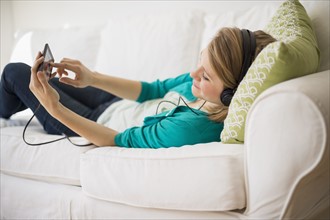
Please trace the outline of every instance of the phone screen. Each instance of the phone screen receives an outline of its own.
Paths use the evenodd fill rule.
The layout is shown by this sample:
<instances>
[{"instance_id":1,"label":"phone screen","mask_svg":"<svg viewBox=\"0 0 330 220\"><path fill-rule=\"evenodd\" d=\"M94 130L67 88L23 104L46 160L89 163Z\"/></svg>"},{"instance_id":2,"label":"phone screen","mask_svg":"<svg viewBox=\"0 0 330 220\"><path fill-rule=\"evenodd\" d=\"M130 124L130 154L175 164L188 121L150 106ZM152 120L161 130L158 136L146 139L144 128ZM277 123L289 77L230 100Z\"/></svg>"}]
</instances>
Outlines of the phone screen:
<instances>
[{"instance_id":1,"label":"phone screen","mask_svg":"<svg viewBox=\"0 0 330 220\"><path fill-rule=\"evenodd\" d=\"M43 63L41 63L38 69L38 71L43 71L50 79L50 77L52 73L52 65L51 67L50 62L54 62L54 59L52 53L48 44L45 44L44 50L43 53L44 59Z\"/></svg>"}]
</instances>

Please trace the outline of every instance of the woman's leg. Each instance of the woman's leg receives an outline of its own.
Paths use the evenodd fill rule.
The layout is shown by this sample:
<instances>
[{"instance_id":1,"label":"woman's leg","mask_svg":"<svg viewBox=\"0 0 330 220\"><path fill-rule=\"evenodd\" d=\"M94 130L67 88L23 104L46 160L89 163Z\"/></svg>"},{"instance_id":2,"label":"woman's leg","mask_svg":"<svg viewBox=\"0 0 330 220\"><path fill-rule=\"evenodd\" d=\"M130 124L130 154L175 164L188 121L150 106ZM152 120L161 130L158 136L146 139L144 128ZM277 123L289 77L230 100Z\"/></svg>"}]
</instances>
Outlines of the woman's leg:
<instances>
[{"instance_id":1,"label":"woman's leg","mask_svg":"<svg viewBox=\"0 0 330 220\"><path fill-rule=\"evenodd\" d=\"M9 118L17 112L27 109L29 107L33 111L35 111L39 103L39 102L29 90L30 74L30 67L22 63L13 63L6 65L1 76L0 87L0 117L5 118Z\"/></svg>"},{"instance_id":2,"label":"woman's leg","mask_svg":"<svg viewBox=\"0 0 330 220\"><path fill-rule=\"evenodd\" d=\"M113 103L122 99L102 90L92 87L81 88L77 88L61 83L58 78L52 78L49 83L53 86L51 87L55 88L59 92L60 96L60 102L67 107L79 114L94 121L96 121L100 114L109 106ZM83 105L84 107L83 112L75 109L74 105ZM86 113L86 109L91 112Z\"/></svg>"},{"instance_id":3,"label":"woman's leg","mask_svg":"<svg viewBox=\"0 0 330 220\"><path fill-rule=\"evenodd\" d=\"M35 97L29 88L30 76L30 66L22 63L15 63L11 64L8 64L5 68L2 75L0 85L0 101L1 105L0 110L0 117L7 118L19 111L29 108L34 112L39 105L39 101ZM65 106L80 115L95 121L98 117L105 109L107 107L114 102L120 99L110 94L94 88L82 89L77 90L77 89L58 82L58 79L55 78L50 80L50 84L60 93L60 102ZM64 133L70 136L77 135L54 118L41 106L36 113L37 118L43 126L46 131L51 134L60 134ZM66 87L63 92L62 87ZM79 96L79 100L74 99Z\"/></svg>"}]
</instances>

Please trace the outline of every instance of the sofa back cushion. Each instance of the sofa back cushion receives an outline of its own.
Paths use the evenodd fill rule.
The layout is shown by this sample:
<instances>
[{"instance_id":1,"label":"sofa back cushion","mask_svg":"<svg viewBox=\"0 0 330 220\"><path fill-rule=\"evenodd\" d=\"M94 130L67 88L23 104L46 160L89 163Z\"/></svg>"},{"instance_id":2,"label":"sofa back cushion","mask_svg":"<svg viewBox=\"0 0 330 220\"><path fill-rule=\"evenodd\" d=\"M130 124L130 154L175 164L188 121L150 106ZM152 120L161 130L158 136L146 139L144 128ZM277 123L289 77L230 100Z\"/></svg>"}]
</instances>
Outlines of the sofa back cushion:
<instances>
[{"instance_id":1,"label":"sofa back cushion","mask_svg":"<svg viewBox=\"0 0 330 220\"><path fill-rule=\"evenodd\" d=\"M197 12L188 12L179 14L175 13L152 15L120 16L110 16L107 25L101 34L101 47L99 52L96 66L96 70L111 75L139 80L148 81L156 79L164 79L184 73L196 67L198 59L201 36L203 28L202 14Z\"/></svg>"},{"instance_id":2,"label":"sofa back cushion","mask_svg":"<svg viewBox=\"0 0 330 220\"><path fill-rule=\"evenodd\" d=\"M21 38L17 42L11 56L11 62L23 62L32 65L38 51L42 51L45 43L48 43L50 47L56 62L60 62L61 59L65 57L79 60L88 67L93 69L96 63L97 55L100 45L100 31L103 26L99 24L92 26L82 26L58 28L38 28L32 29L22 34Z\"/></svg>"}]
</instances>

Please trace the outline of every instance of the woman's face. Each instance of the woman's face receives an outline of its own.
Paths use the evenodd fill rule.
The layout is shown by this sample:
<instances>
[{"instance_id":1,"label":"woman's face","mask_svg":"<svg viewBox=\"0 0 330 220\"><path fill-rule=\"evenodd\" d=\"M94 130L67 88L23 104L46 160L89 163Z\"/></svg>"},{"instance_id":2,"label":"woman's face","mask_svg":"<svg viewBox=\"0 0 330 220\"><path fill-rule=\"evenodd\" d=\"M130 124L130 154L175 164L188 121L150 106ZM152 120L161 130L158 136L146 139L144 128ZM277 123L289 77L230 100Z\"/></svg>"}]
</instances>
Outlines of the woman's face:
<instances>
[{"instance_id":1,"label":"woman's face","mask_svg":"<svg viewBox=\"0 0 330 220\"><path fill-rule=\"evenodd\" d=\"M193 81L192 92L195 97L217 104L221 104L220 98L220 94L222 93L224 87L222 82L217 75L217 74L212 71L208 56L207 49L204 49L201 53L198 68L194 71L191 72L190 75L193 79Z\"/></svg>"}]
</instances>

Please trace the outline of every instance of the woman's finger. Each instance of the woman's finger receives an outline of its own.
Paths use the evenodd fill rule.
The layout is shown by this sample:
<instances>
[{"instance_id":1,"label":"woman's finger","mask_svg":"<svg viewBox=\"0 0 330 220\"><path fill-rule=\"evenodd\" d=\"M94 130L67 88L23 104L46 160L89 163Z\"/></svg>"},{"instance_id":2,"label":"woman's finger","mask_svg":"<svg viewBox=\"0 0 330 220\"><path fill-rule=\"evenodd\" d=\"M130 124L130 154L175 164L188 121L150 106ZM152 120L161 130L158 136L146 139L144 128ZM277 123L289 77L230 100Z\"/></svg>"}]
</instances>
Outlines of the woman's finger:
<instances>
[{"instance_id":1,"label":"woman's finger","mask_svg":"<svg viewBox=\"0 0 330 220\"><path fill-rule=\"evenodd\" d=\"M34 63L32 67L32 71L33 70L36 72L37 71L40 64L44 61L44 57L42 56L40 57L34 61Z\"/></svg>"},{"instance_id":2,"label":"woman's finger","mask_svg":"<svg viewBox=\"0 0 330 220\"><path fill-rule=\"evenodd\" d=\"M39 51L37 54L36 58L34 59L36 60L42 56L42 53Z\"/></svg>"},{"instance_id":3,"label":"woman's finger","mask_svg":"<svg viewBox=\"0 0 330 220\"><path fill-rule=\"evenodd\" d=\"M60 63L51 62L50 64L52 67L61 68L63 69L64 68L64 64Z\"/></svg>"},{"instance_id":4,"label":"woman's finger","mask_svg":"<svg viewBox=\"0 0 330 220\"><path fill-rule=\"evenodd\" d=\"M67 71L57 71L58 74L60 78L64 76L62 75L67 76L69 75Z\"/></svg>"},{"instance_id":5,"label":"woman's finger","mask_svg":"<svg viewBox=\"0 0 330 220\"><path fill-rule=\"evenodd\" d=\"M57 67L55 65L55 63L54 62L50 62L50 66L53 67L56 67L56 70L56 72L59 74L60 78L63 74L65 75L69 74L64 70L65 69L61 67Z\"/></svg>"},{"instance_id":6,"label":"woman's finger","mask_svg":"<svg viewBox=\"0 0 330 220\"><path fill-rule=\"evenodd\" d=\"M64 58L59 62L62 63L64 62L74 64L78 64L80 61L68 58Z\"/></svg>"},{"instance_id":7,"label":"woman's finger","mask_svg":"<svg viewBox=\"0 0 330 220\"><path fill-rule=\"evenodd\" d=\"M31 90L38 87L40 85L39 80L38 80L36 75L37 73L38 66L42 63L44 59L43 57L39 57L35 62L33 66L31 68L30 86L30 88Z\"/></svg>"},{"instance_id":8,"label":"woman's finger","mask_svg":"<svg viewBox=\"0 0 330 220\"><path fill-rule=\"evenodd\" d=\"M50 85L48 84L48 80L46 76L43 72L38 72L37 75L39 81L41 86L40 88L42 88L43 92L47 92L48 88L49 90Z\"/></svg>"},{"instance_id":9,"label":"woman's finger","mask_svg":"<svg viewBox=\"0 0 330 220\"><path fill-rule=\"evenodd\" d=\"M51 63L51 66L55 67L61 70L67 69L76 72L74 71L78 68L76 66L72 64L67 62L62 62L64 63Z\"/></svg>"},{"instance_id":10,"label":"woman's finger","mask_svg":"<svg viewBox=\"0 0 330 220\"><path fill-rule=\"evenodd\" d=\"M79 85L79 83L75 80L68 77L62 77L58 80L62 83L76 87L80 86Z\"/></svg>"},{"instance_id":11,"label":"woman's finger","mask_svg":"<svg viewBox=\"0 0 330 220\"><path fill-rule=\"evenodd\" d=\"M54 78L57 74L57 72L53 72L50 76L50 79Z\"/></svg>"},{"instance_id":12,"label":"woman's finger","mask_svg":"<svg viewBox=\"0 0 330 220\"><path fill-rule=\"evenodd\" d=\"M38 75L44 75L44 73L40 71L38 73L32 74L31 73L31 78L29 86L30 90L33 92L36 97L38 97L38 93L39 94L43 92L43 87L41 83L40 82Z\"/></svg>"}]
</instances>

